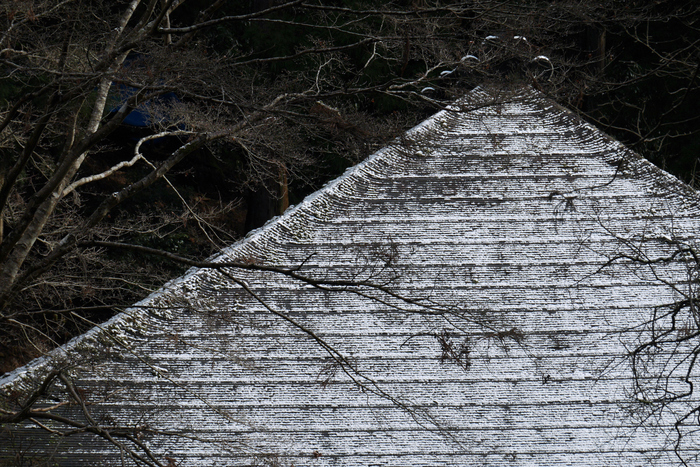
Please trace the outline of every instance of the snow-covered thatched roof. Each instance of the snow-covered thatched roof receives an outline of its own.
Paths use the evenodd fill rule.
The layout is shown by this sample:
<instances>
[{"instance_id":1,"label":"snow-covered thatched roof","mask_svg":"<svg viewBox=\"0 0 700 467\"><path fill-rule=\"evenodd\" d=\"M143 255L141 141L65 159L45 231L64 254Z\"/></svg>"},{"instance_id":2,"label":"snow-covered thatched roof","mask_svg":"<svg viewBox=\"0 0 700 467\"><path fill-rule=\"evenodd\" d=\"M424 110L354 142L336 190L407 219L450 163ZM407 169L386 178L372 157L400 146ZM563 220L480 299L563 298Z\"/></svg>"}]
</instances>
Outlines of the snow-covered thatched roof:
<instances>
[{"instance_id":1,"label":"snow-covered thatched roof","mask_svg":"<svg viewBox=\"0 0 700 467\"><path fill-rule=\"evenodd\" d=\"M678 298L672 286L687 279L676 264L655 267L628 262L636 254L661 254L673 240L690 240L700 226L699 196L691 189L552 102L535 92L497 93L477 90L453 108L440 112L219 256L216 261L238 262L251 268L195 269L116 318L49 355L0 379L7 408L39 385L52 368L61 368L85 404L63 405L54 412L113 434L130 433L133 439L119 438L121 450L92 432L50 437L38 424L10 428L0 435L0 453L33 453L62 465L116 465L132 462L128 450L165 465L429 466L607 466L674 465L697 450L697 440L687 433L679 443L672 413L650 414L638 400L627 354L642 338L653 309ZM41 403L48 407L70 399L65 381L57 378ZM59 423L40 419L47 428L65 430ZM607 263L626 252L628 261Z\"/></svg>"}]
</instances>

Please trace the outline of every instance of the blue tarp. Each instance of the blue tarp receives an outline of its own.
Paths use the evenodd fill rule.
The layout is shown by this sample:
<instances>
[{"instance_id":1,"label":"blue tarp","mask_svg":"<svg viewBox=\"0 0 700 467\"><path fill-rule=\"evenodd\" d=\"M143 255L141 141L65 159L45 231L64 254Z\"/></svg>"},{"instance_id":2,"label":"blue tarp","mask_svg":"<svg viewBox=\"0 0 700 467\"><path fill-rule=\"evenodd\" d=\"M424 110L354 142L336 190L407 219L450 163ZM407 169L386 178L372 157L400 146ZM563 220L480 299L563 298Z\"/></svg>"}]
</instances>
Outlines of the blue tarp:
<instances>
[{"instance_id":1,"label":"blue tarp","mask_svg":"<svg viewBox=\"0 0 700 467\"><path fill-rule=\"evenodd\" d=\"M148 127L152 126L150 107L153 105L154 101L150 101L143 104L130 112L123 122L124 124L136 127ZM111 113L117 112L125 100L134 95L138 90L132 87L124 85L116 85L114 89L116 94L112 99L113 104L108 111ZM170 104L179 101L175 93L169 92L158 97L155 102L162 104Z\"/></svg>"}]
</instances>

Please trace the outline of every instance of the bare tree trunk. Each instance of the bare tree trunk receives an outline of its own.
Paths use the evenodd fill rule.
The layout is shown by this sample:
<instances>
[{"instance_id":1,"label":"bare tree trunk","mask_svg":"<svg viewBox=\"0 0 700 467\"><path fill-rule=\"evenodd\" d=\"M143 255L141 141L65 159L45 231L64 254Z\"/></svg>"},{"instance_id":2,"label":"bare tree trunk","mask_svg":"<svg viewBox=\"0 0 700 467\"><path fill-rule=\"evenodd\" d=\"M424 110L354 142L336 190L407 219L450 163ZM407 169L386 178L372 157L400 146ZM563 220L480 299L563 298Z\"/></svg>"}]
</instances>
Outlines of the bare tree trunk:
<instances>
[{"instance_id":1,"label":"bare tree trunk","mask_svg":"<svg viewBox=\"0 0 700 467\"><path fill-rule=\"evenodd\" d=\"M6 177L9 169L6 157L0 155L0 192L2 192ZM5 217L3 206L0 206L0 244L2 244L4 236L4 215Z\"/></svg>"},{"instance_id":2,"label":"bare tree trunk","mask_svg":"<svg viewBox=\"0 0 700 467\"><path fill-rule=\"evenodd\" d=\"M32 219L0 268L0 310L8 295L14 287L19 271L36 241L41 234L49 218L52 214L61 198L64 189L70 182L78 171L88 153L86 151L81 154L73 161L55 189L50 194L37 208ZM98 86L97 95L92 111L87 130L88 135L94 134L98 129L105 109L110 88L112 83L109 76L120 67L127 55L122 54Z\"/></svg>"},{"instance_id":3,"label":"bare tree trunk","mask_svg":"<svg viewBox=\"0 0 700 467\"><path fill-rule=\"evenodd\" d=\"M603 73L606 65L605 55L606 57L606 29L592 25L587 28L587 48L591 54L591 65L593 70L599 73Z\"/></svg>"}]
</instances>

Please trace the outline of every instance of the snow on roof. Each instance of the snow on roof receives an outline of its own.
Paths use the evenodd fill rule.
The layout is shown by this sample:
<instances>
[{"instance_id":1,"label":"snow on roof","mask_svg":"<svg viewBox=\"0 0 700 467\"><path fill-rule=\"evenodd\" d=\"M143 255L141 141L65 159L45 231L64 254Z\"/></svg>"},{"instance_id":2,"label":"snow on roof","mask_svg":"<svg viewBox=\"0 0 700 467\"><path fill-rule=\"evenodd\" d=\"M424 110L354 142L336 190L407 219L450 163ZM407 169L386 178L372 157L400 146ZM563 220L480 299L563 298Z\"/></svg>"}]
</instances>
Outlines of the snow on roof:
<instances>
[{"instance_id":1,"label":"snow on roof","mask_svg":"<svg viewBox=\"0 0 700 467\"><path fill-rule=\"evenodd\" d=\"M193 270L122 314L49 355L0 379L5 402L36 387L52 367L63 368L89 403L87 407L100 426L119 426L144 442L162 465L316 465L321 466L470 465L527 466L677 465L674 448L692 453L698 441L690 435L675 447L673 419L640 419L631 398L632 380L626 355L653 307L676 298L671 288L639 268L601 267L631 239L660 237L691 238L700 221L696 192L540 95L529 92L501 95L477 89L463 101L429 119L284 214L225 251L216 260L277 267L294 272ZM49 437L43 429L28 424L0 434L0 452L33 451L66 465L121 465L125 453L89 433ZM65 385L57 381L47 395L46 406L68 400ZM85 421L79 405L64 405L62 415ZM678 267L655 271L670 281L678 280Z\"/></svg>"}]
</instances>

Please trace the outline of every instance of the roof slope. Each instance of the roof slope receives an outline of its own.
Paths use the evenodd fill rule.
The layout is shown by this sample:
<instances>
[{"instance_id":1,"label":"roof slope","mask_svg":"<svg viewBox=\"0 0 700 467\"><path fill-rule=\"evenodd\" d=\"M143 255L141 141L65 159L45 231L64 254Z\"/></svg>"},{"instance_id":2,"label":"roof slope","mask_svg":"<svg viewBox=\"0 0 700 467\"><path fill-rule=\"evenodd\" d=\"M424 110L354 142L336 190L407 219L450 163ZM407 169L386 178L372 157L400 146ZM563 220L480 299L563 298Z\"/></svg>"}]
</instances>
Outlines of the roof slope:
<instances>
[{"instance_id":1,"label":"roof slope","mask_svg":"<svg viewBox=\"0 0 700 467\"><path fill-rule=\"evenodd\" d=\"M673 290L660 279L683 280L681 268L659 266L655 274L634 265L602 267L608 259L642 238L650 255L664 248L654 238L689 238L700 226L699 198L692 190L545 98L528 92L496 100L485 91L476 91L463 104L439 113L220 256L217 260L294 269L295 273L319 282L315 286L284 273L255 270L194 270L135 307L57 352L0 380L5 395L37 384L53 365L68 368L96 420L129 427L168 465L244 465L393 466L397 465L524 466L676 465L675 447L692 456L698 439L676 446L672 418L657 417L651 424L629 399L633 385L626 355L653 307L676 299ZM63 465L120 464L124 454L86 434L42 441L40 428L26 426L0 439L11 450L37 448ZM67 400L63 384L53 385L53 400ZM66 406L66 414L81 418L78 406Z\"/></svg>"}]
</instances>

